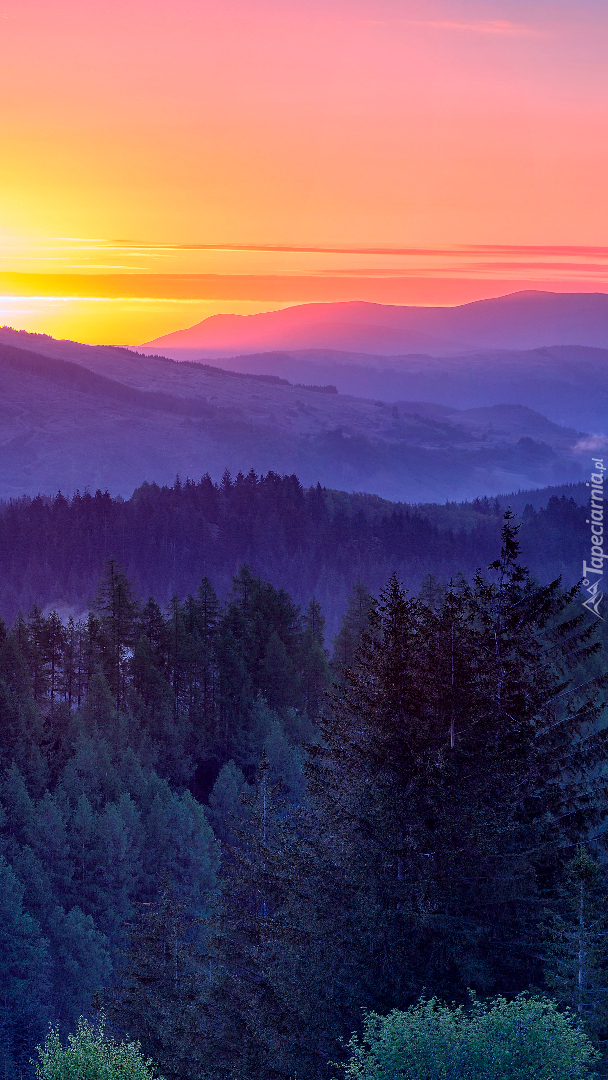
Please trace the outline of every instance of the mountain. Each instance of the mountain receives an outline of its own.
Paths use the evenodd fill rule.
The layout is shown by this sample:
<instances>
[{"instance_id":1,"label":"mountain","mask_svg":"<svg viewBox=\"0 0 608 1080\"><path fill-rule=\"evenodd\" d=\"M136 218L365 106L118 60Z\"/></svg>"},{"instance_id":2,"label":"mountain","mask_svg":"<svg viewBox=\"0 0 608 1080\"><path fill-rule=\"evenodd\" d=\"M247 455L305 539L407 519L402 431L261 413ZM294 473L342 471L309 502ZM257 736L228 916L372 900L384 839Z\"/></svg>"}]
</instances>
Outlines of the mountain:
<instances>
[{"instance_id":1,"label":"mountain","mask_svg":"<svg viewBox=\"0 0 608 1080\"><path fill-rule=\"evenodd\" d=\"M299 382L334 384L341 393L390 401L425 400L463 409L491 406L506 402L527 406L561 424L608 437L608 294L565 294L523 292L451 308L403 307L365 303L311 304L250 316L214 316L189 329L176 332L141 347L146 354L159 350L177 360L213 359L218 366L245 372L263 373Z\"/></svg>"},{"instance_id":2,"label":"mountain","mask_svg":"<svg viewBox=\"0 0 608 1080\"><path fill-rule=\"evenodd\" d=\"M421 401L383 402L336 393L335 388L294 385L277 377L227 372L208 365L177 362L122 349L84 345L3 329L0 336L0 499L44 491L106 488L125 497L144 480L170 484L176 475L198 477L207 472L218 479L227 467L233 474L252 466L257 472L298 473L304 484L373 492L387 498L416 502L466 498L508 490L577 481L585 477L588 453L584 435L574 428L557 425L537 412L515 404L469 409Z\"/></svg>"},{"instance_id":3,"label":"mountain","mask_svg":"<svg viewBox=\"0 0 608 1080\"><path fill-rule=\"evenodd\" d=\"M557 424L608 437L608 349L581 345L556 345L523 350L493 348L456 356L407 355L389 356L321 349L287 350L219 357L215 362L216 367L246 374L262 374L295 383L333 385L343 394L395 403L401 401L429 401L460 409L494 406L506 402L523 405L543 414ZM192 372L176 380L176 370L166 358L151 355L147 366L142 353L108 346L90 346L5 328L0 329L0 342L58 358L65 358L132 385L149 388L165 386L172 394L182 381L192 384ZM174 359L196 361L198 350L173 350Z\"/></svg>"},{"instance_id":4,"label":"mountain","mask_svg":"<svg viewBox=\"0 0 608 1080\"><path fill-rule=\"evenodd\" d=\"M237 353L276 350L325 349L385 355L399 355L415 352L436 355L454 355L486 348L526 350L551 345L582 345L608 349L608 293L560 293L525 291L453 307L414 307L355 302L303 304L277 311L250 315L214 315L190 328L160 337L142 346L143 351L160 351L171 356L177 350L196 350L198 357L226 356Z\"/></svg>"},{"instance_id":5,"label":"mountain","mask_svg":"<svg viewBox=\"0 0 608 1080\"><path fill-rule=\"evenodd\" d=\"M341 393L395 402L402 400L428 400L462 409L491 406L507 401L529 407L547 416L556 423L608 436L608 350L583 346L554 346L528 350L489 350L456 356L409 355L396 357L327 350L300 350L250 354L215 359L217 366L242 372L264 373L297 382L334 384ZM194 359L197 354L194 350L173 350L175 358Z\"/></svg>"}]
</instances>

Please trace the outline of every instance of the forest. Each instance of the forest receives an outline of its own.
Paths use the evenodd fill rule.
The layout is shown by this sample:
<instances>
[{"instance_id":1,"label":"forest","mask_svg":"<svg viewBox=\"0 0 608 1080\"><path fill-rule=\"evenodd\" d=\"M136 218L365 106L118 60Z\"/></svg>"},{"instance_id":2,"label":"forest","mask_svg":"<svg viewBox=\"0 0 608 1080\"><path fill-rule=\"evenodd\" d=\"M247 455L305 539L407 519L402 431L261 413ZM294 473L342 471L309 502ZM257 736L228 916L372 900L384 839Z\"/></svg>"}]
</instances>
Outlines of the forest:
<instances>
[{"instance_id":1,"label":"forest","mask_svg":"<svg viewBox=\"0 0 608 1080\"><path fill-rule=\"evenodd\" d=\"M426 993L448 1003L528 991L550 994L559 1009L570 1007L602 1053L608 1039L606 857L608 725L600 622L582 610L575 591L556 580L539 582L522 566L518 523L489 502L469 511L489 521L495 545L483 570L441 580L428 574L415 594L390 572L375 596L363 579L354 583L330 655L322 606L313 596L303 609L287 592L241 564L220 598L207 575L181 597L147 598L113 553L105 561L87 612L77 619L33 606L0 629L1 884L0 1064L5 1076L30 1076L30 1059L52 1023L63 1039L82 1018L103 1015L117 1037L137 1038L166 1080L328 1078L367 1012L410 1008ZM92 569L83 540L101 502L113 544L127 503L94 497L19 502L1 515L23 525L23 544L14 536L14 559L32 567L35 545L47 544L46 575L73 562L79 589ZM286 513L278 551L297 550L298 526L317 527L330 560L331 526L344 510L320 491L303 492L293 478L265 480L297 506L290 540ZM143 490L131 508L165 500L177 518L181 499L238 499L242 479L229 488ZM364 518L389 552L395 513L373 505ZM65 551L49 542L49 521L80 522L75 540L64 527ZM397 527L436 529L421 517L404 515ZM150 573L154 545L141 549L141 574ZM575 502L556 499L555 513L577 514ZM157 575L168 559L159 526Z\"/></svg>"},{"instance_id":2,"label":"forest","mask_svg":"<svg viewBox=\"0 0 608 1080\"><path fill-rule=\"evenodd\" d=\"M578 581L587 539L585 504L589 495L583 484L455 504L415 506L388 502L374 495L352 494L320 487L303 488L297 477L270 472L260 477L253 471L231 477L227 471L218 484L207 476L162 487L144 482L127 501L106 492L20 498L0 506L0 615L11 623L20 610L28 613L34 603L46 612L55 609L64 617L85 615L94 597L105 560L113 556L123 566L138 596L154 596L161 606L195 591L204 576L209 576L222 599L229 592L233 576L243 564L278 588L284 588L304 608L314 595L322 606L331 638L337 633L353 586L361 580L377 595L394 571L406 587L417 592L428 573L446 583L455 572L470 575L496 557L503 512L509 507L520 515L522 557L534 576L545 583L562 574L567 585Z\"/></svg>"}]
</instances>

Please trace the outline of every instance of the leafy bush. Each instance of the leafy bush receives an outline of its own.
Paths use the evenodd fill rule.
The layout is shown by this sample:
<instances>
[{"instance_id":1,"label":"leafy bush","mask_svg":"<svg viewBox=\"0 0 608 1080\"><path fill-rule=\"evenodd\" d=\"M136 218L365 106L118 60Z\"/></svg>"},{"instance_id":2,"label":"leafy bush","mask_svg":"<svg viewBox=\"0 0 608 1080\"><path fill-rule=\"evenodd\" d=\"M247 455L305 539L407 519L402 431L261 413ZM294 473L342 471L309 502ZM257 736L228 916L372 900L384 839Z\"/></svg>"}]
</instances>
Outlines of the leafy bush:
<instances>
[{"instance_id":1,"label":"leafy bush","mask_svg":"<svg viewBox=\"0 0 608 1080\"><path fill-rule=\"evenodd\" d=\"M354 1035L349 1044L350 1058L344 1066L345 1080L531 1080L579 1080L596 1075L593 1067L599 1056L582 1030L578 1029L572 1015L560 1013L552 1000L522 994L510 1001L500 997L483 1005L472 996L471 1009L443 1006L437 999L423 1000L406 1011L393 1010L386 1018L374 1013L366 1014L362 1039Z\"/></svg>"},{"instance_id":2,"label":"leafy bush","mask_svg":"<svg viewBox=\"0 0 608 1080\"><path fill-rule=\"evenodd\" d=\"M37 1047L39 1059L35 1066L37 1080L154 1080L154 1070L151 1060L143 1059L139 1042L117 1041L105 1034L103 1017L97 1026L81 1018L75 1034L69 1035L67 1045L63 1047L56 1028L51 1028L43 1046Z\"/></svg>"}]
</instances>

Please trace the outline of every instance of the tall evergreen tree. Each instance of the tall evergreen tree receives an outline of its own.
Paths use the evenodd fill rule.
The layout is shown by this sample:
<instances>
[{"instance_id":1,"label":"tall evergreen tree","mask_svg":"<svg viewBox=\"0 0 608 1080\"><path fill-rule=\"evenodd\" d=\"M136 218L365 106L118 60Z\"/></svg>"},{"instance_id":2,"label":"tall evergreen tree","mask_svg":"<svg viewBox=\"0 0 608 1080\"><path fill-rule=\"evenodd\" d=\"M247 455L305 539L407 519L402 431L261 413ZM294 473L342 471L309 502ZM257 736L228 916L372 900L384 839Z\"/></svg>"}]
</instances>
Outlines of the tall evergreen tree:
<instances>
[{"instance_id":1,"label":"tall evergreen tree","mask_svg":"<svg viewBox=\"0 0 608 1080\"><path fill-rule=\"evenodd\" d=\"M383 1008L405 1003L424 986L453 996L473 985L483 991L524 987L540 976L537 927L545 897L558 887L562 849L593 834L606 810L606 783L600 768L608 749L608 735L597 723L606 677L581 687L571 677L582 659L593 653L592 630L579 614L570 615L573 592L561 592L558 581L540 588L517 563L517 534L510 517L506 518L501 556L492 566L493 581L478 575L473 585L448 589L439 609L406 596L394 578L370 614L371 628L335 696L332 713L323 724L325 745L315 748L309 777L321 835L333 838L325 857L344 882L344 901L351 923L351 956L358 972L361 1004Z\"/></svg>"},{"instance_id":2,"label":"tall evergreen tree","mask_svg":"<svg viewBox=\"0 0 608 1080\"><path fill-rule=\"evenodd\" d=\"M354 584L348 604L347 610L343 617L340 629L334 640L333 646L332 671L334 678L340 679L344 671L352 666L363 635L369 628L369 616L374 604L374 599L368 587L363 582L359 581Z\"/></svg>"},{"instance_id":3,"label":"tall evergreen tree","mask_svg":"<svg viewBox=\"0 0 608 1080\"><path fill-rule=\"evenodd\" d=\"M130 925L128 941L116 987L107 997L106 1006L115 1028L140 1042L145 1054L153 1056L166 1080L199 1080L203 1074L205 1039L205 984L201 981L202 957L193 941L192 922L187 915L187 903L175 896L168 878L163 878L156 900L139 905L139 918Z\"/></svg>"},{"instance_id":4,"label":"tall evergreen tree","mask_svg":"<svg viewBox=\"0 0 608 1080\"><path fill-rule=\"evenodd\" d=\"M223 852L222 900L214 928L213 951L217 958L210 985L212 1009L218 1020L211 1032L210 1048L216 1047L215 1076L241 1075L256 1080L272 1077L320 1077L326 1075L327 1061L336 1053L340 1038L346 1033L345 1016L356 1024L360 1016L361 988L353 962L352 927L344 917L345 883L341 866L328 866L323 859L323 844L312 830L313 820L307 813L297 821L270 779L269 763L264 755L255 781L231 820L232 840Z\"/></svg>"},{"instance_id":5,"label":"tall evergreen tree","mask_svg":"<svg viewBox=\"0 0 608 1080\"><path fill-rule=\"evenodd\" d=\"M42 936L39 925L23 908L23 887L4 858L0 854L0 947L2 958L0 969L0 1068L5 1076L17 1075L27 1065L29 1056L49 1017L48 1005L49 977L48 943Z\"/></svg>"},{"instance_id":6,"label":"tall evergreen tree","mask_svg":"<svg viewBox=\"0 0 608 1080\"><path fill-rule=\"evenodd\" d=\"M56 611L52 611L46 620L46 656L48 668L48 691L52 714L54 711L56 698L60 690L63 665L65 653L68 641L66 631Z\"/></svg>"},{"instance_id":7,"label":"tall evergreen tree","mask_svg":"<svg viewBox=\"0 0 608 1080\"><path fill-rule=\"evenodd\" d=\"M325 695L330 686L329 654L324 641L325 621L319 602L313 596L308 605L303 620L304 630L302 640L302 684L306 710L309 718L317 720L323 707Z\"/></svg>"},{"instance_id":8,"label":"tall evergreen tree","mask_svg":"<svg viewBox=\"0 0 608 1080\"><path fill-rule=\"evenodd\" d=\"M101 655L101 664L113 694L117 711L121 709L125 694L125 678L130 648L133 644L133 637L136 623L137 605L133 597L131 587L124 571L117 563L115 559L110 558L106 565L104 577L99 587L95 605L95 609L99 619L99 647Z\"/></svg>"},{"instance_id":9,"label":"tall evergreen tree","mask_svg":"<svg viewBox=\"0 0 608 1080\"><path fill-rule=\"evenodd\" d=\"M546 982L562 1008L569 1008L594 1038L606 1048L608 1041L608 912L606 904L607 885L605 869L581 845L573 858L566 863L563 879L553 899L553 905L544 924L545 930Z\"/></svg>"}]
</instances>

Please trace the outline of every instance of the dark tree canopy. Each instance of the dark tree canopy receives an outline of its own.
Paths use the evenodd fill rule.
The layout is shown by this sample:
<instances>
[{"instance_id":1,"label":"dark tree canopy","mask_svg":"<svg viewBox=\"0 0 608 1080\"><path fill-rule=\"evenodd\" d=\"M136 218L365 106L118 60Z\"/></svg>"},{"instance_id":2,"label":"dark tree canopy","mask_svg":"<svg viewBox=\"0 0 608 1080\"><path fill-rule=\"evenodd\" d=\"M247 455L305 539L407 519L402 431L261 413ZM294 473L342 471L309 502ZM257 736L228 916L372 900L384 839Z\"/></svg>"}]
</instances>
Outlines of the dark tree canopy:
<instances>
[{"instance_id":1,"label":"dark tree canopy","mask_svg":"<svg viewBox=\"0 0 608 1080\"><path fill-rule=\"evenodd\" d=\"M543 986L576 1009L595 1040L606 1039L603 978L608 966L604 881L608 729L605 724L606 665L594 633L603 628L558 581L538 584L520 564L518 530L510 513L503 519L502 548L486 574L424 576L419 594L409 593L394 572L377 598L357 573L331 658L325 642L325 611L313 594L303 606L283 587L241 563L223 592L206 572L183 594L169 576L162 596L145 594L112 554L81 618L45 612L41 602L0 628L0 862L3 957L0 1003L0 1066L7 1075L27 1073L29 1056L51 1020L63 1036L102 999L118 1037L139 1038L169 1079L325 1080L364 1010L409 1009L424 991L464 1004L468 993L509 995ZM152 511L162 502L187 524L201 499L218 512L232 500L243 518L270 498L288 508L277 552L294 551L313 518L330 551L354 526L343 506L328 511L328 493L303 491L294 479L249 476L140 494ZM166 506L147 554L168 566ZM32 501L27 513L71 515L79 502L48 505ZM356 528L405 530L405 520L364 517ZM120 521L125 505L99 498L108 520ZM472 511L498 525L495 507Z\"/></svg>"}]
</instances>

